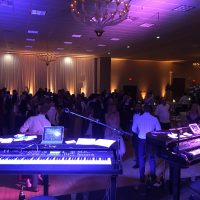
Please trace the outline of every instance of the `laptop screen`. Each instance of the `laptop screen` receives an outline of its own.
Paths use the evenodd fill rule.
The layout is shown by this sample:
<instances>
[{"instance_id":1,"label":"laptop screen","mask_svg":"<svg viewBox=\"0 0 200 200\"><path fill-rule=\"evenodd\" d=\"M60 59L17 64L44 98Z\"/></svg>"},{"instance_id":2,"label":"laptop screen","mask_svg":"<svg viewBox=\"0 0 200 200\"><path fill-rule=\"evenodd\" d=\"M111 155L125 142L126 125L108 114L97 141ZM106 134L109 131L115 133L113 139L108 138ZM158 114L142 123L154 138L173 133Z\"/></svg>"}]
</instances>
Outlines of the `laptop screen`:
<instances>
[{"instance_id":1,"label":"laptop screen","mask_svg":"<svg viewBox=\"0 0 200 200\"><path fill-rule=\"evenodd\" d=\"M57 143L61 143L63 142L64 132L64 127L62 126L54 126L50 127L46 127L44 128L44 132L43 136L42 143L50 143L52 144Z\"/></svg>"},{"instance_id":2,"label":"laptop screen","mask_svg":"<svg viewBox=\"0 0 200 200\"><path fill-rule=\"evenodd\" d=\"M194 134L200 134L200 126L199 128L198 124L194 123L195 124L189 124L189 126L191 130Z\"/></svg>"}]
</instances>

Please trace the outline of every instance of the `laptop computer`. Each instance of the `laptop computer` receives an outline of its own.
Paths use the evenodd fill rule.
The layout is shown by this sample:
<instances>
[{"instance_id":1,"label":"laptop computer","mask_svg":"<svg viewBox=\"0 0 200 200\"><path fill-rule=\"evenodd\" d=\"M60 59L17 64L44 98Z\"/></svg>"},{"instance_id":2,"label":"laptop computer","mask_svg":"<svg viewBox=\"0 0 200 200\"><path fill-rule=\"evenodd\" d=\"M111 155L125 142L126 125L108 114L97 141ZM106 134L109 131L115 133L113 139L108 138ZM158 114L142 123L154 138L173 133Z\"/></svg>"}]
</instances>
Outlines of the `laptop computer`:
<instances>
[{"instance_id":1,"label":"laptop computer","mask_svg":"<svg viewBox=\"0 0 200 200\"><path fill-rule=\"evenodd\" d=\"M62 126L52 126L50 127L44 127L44 132L42 136L42 140L41 144L61 144L63 143L64 133L64 127Z\"/></svg>"},{"instance_id":2,"label":"laptop computer","mask_svg":"<svg viewBox=\"0 0 200 200\"><path fill-rule=\"evenodd\" d=\"M189 124L189 126L191 130L194 134L200 134L200 126L199 128L198 124L194 123L195 124Z\"/></svg>"}]
</instances>

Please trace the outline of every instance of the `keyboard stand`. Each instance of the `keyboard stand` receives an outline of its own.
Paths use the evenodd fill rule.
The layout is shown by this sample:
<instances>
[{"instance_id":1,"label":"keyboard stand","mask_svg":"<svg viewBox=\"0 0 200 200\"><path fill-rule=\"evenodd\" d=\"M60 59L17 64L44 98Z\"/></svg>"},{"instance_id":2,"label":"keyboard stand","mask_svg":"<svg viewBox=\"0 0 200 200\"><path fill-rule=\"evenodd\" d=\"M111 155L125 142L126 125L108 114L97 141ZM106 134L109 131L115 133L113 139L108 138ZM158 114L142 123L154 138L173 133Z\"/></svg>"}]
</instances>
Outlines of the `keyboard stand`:
<instances>
[{"instance_id":1,"label":"keyboard stand","mask_svg":"<svg viewBox=\"0 0 200 200\"><path fill-rule=\"evenodd\" d=\"M44 175L43 178L43 190L44 196L48 196L49 190L48 192L49 184L49 176L48 175Z\"/></svg>"},{"instance_id":2,"label":"keyboard stand","mask_svg":"<svg viewBox=\"0 0 200 200\"><path fill-rule=\"evenodd\" d=\"M116 188L117 190L116 186L116 182L117 176L116 175L112 175L111 178L111 186L110 190L111 188L110 195L111 199L110 197L111 200L116 200Z\"/></svg>"}]
</instances>

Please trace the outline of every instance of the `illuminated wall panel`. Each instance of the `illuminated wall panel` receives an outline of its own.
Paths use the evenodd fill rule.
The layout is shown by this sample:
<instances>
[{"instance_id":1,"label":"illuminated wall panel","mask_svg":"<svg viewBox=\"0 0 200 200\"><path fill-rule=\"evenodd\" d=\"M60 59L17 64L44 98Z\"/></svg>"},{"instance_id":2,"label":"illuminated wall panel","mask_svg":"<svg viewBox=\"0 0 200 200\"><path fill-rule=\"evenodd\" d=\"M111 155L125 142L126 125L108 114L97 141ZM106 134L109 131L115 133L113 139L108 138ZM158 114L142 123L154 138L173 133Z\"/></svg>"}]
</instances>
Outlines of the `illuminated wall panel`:
<instances>
[{"instance_id":1,"label":"illuminated wall panel","mask_svg":"<svg viewBox=\"0 0 200 200\"><path fill-rule=\"evenodd\" d=\"M166 85L170 83L174 78L185 78L187 83L186 88L190 84L192 79L194 79L198 82L200 82L200 70L196 70L193 68L191 63L180 61L161 61L141 60L133 61L135 60L117 59L112 59L111 70L111 90L117 89L122 90L124 85L137 85L139 94L144 97L146 92L150 89L152 89L155 95L165 96L165 91Z\"/></svg>"}]
</instances>

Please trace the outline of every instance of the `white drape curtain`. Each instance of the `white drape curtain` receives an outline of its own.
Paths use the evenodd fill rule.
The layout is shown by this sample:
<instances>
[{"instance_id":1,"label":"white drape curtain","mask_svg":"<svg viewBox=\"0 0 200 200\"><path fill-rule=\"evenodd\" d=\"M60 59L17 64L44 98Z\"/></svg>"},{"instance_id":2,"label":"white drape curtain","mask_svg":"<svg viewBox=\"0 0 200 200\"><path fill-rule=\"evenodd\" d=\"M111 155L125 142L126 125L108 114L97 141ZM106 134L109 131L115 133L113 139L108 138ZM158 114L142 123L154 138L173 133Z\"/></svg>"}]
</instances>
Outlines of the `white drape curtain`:
<instances>
[{"instance_id":1,"label":"white drape curtain","mask_svg":"<svg viewBox=\"0 0 200 200\"><path fill-rule=\"evenodd\" d=\"M93 91L94 93L94 85L95 79L94 81L95 74L94 76L95 70L94 72L94 67L93 68L89 67L92 65L94 66L94 62L95 61L87 58L85 59L78 59L76 60L77 72L77 82L76 91L77 93L80 88L82 85L81 92L87 93L85 94L90 94L90 91ZM80 66L82 67L77 67ZM92 83L94 84L91 84Z\"/></svg>"},{"instance_id":2,"label":"white drape curtain","mask_svg":"<svg viewBox=\"0 0 200 200\"><path fill-rule=\"evenodd\" d=\"M25 90L26 87L28 87L31 93L34 94L38 88L49 88L52 92L56 92L60 89L64 89L76 94L80 92L84 92L87 95L91 94L94 90L94 58L80 58L62 57L48 66L43 62L38 59L35 55L29 55L7 54L0 54L0 88L5 87L9 90L17 89L20 93Z\"/></svg>"}]
</instances>

